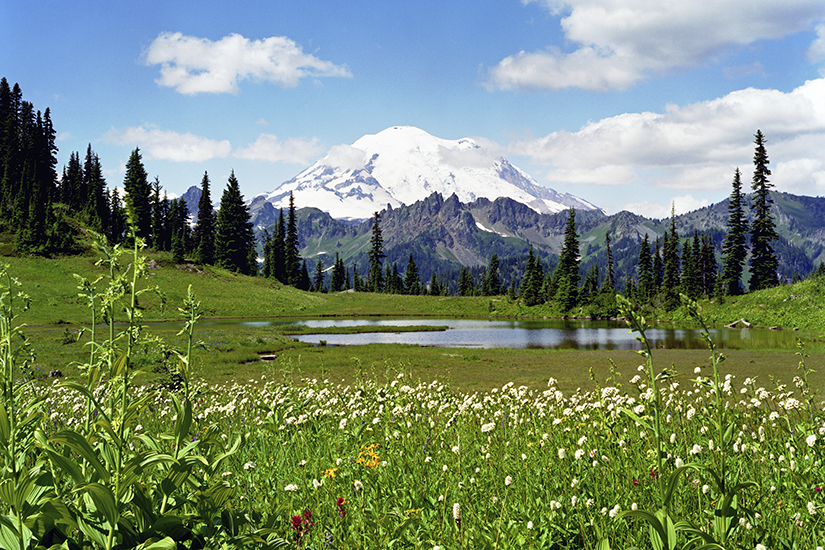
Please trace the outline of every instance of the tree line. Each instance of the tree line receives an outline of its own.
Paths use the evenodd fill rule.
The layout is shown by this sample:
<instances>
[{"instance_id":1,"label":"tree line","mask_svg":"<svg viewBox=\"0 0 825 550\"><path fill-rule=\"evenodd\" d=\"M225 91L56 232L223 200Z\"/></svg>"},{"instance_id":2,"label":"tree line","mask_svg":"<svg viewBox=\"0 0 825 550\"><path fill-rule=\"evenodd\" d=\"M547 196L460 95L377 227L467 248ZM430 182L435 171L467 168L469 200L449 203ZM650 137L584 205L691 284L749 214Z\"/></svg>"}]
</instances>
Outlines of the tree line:
<instances>
[{"instance_id":1,"label":"tree line","mask_svg":"<svg viewBox=\"0 0 825 550\"><path fill-rule=\"evenodd\" d=\"M19 253L51 255L78 251L75 237L80 227L104 234L113 244L125 241L130 217L137 235L155 250L171 252L176 263L187 257L201 264L214 265L248 275L261 275L304 290L323 291L352 290L404 294L508 295L528 306L551 302L566 312L577 308L612 312L615 292L622 292L639 302L669 309L676 307L680 292L692 297L737 295L745 292L745 265L750 291L778 285L778 259L772 244L778 237L771 207L769 162L762 130L755 133L751 205L754 220L749 225L745 215L746 200L738 167L734 173L725 235L718 253L711 232L679 237L674 213L664 235L653 242L645 233L638 244L636 273L616 282L609 233L605 238L606 261L583 272L574 209L569 211L559 258L542 261L530 246L519 276L508 268L509 280L505 282L501 264L514 261L492 254L487 265L479 268L462 267L455 272L433 273L428 282L421 279L412 252L403 268L385 261L379 213L373 215L366 273L360 274L355 264L347 268L337 252L332 267L317 259L311 276L306 260L301 258L294 199L291 194L286 216L282 208L277 223L263 234L258 258L258 243L235 173L230 174L217 211L212 205L209 174L203 174L196 224L190 224L190 213L183 198L169 200L157 177L150 181L137 148L128 157L121 198L116 188L108 189L99 158L90 145L83 156L74 151L58 177L54 129L49 108L41 112L24 99L18 83L11 87L5 77L0 82L0 230L15 233L14 246Z\"/></svg>"}]
</instances>

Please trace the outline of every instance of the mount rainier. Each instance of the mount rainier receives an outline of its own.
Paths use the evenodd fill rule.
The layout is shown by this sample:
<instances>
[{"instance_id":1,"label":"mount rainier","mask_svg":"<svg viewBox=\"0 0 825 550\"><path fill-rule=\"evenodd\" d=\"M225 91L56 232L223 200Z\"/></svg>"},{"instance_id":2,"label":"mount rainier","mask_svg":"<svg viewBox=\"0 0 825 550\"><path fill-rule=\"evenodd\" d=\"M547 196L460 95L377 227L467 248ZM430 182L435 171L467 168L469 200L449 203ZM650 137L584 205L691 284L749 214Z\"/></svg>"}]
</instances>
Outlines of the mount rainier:
<instances>
[{"instance_id":1,"label":"mount rainier","mask_svg":"<svg viewBox=\"0 0 825 550\"><path fill-rule=\"evenodd\" d=\"M573 207L580 210L600 209L591 203L569 194L562 194L539 185L528 175L502 158L492 154L474 139L445 140L433 136L418 128L406 126L395 126L373 135L365 135L353 144L333 147L326 156L272 192L254 198L252 202L268 201L276 208L286 208L292 191L297 205L315 207L338 219L365 219L390 206L394 208L415 203L437 192L447 198L454 193L461 202L471 202L481 198L493 199L507 197L524 204L539 213L554 213Z\"/></svg>"}]
</instances>

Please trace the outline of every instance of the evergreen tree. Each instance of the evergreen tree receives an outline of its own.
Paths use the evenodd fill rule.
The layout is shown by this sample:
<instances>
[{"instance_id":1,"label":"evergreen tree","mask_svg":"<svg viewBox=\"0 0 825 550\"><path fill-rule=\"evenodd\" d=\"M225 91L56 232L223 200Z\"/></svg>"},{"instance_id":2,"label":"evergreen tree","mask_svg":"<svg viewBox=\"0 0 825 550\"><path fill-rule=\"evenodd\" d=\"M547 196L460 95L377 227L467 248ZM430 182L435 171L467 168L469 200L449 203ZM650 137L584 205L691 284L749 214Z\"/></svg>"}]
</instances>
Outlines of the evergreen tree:
<instances>
[{"instance_id":1,"label":"evergreen tree","mask_svg":"<svg viewBox=\"0 0 825 550\"><path fill-rule=\"evenodd\" d=\"M288 216L285 236L284 241L284 276L286 283L297 287L300 283L301 279L301 261L299 251L299 241L297 227L296 211L293 193L291 191L289 201Z\"/></svg>"},{"instance_id":2,"label":"evergreen tree","mask_svg":"<svg viewBox=\"0 0 825 550\"><path fill-rule=\"evenodd\" d=\"M310 285L311 283L307 266L306 261L300 261L299 274L297 284L295 285L297 289L307 291L310 289Z\"/></svg>"},{"instance_id":3,"label":"evergreen tree","mask_svg":"<svg viewBox=\"0 0 825 550\"><path fill-rule=\"evenodd\" d=\"M417 295L421 293L421 281L419 275L412 253L410 252L404 278L404 285L405 293L411 295Z\"/></svg>"},{"instance_id":4,"label":"evergreen tree","mask_svg":"<svg viewBox=\"0 0 825 550\"><path fill-rule=\"evenodd\" d=\"M283 210L280 208L278 221L276 226L272 244L272 250L271 275L286 285L288 281L286 274L285 257L286 225Z\"/></svg>"},{"instance_id":5,"label":"evergreen tree","mask_svg":"<svg viewBox=\"0 0 825 550\"><path fill-rule=\"evenodd\" d=\"M728 200L727 233L722 244L723 266L723 273L722 277L723 285L722 292L733 296L742 294L743 290L741 279L747 254L746 240L748 231L748 225L743 212L744 197L741 192L742 187L740 170L735 170L732 186L732 192Z\"/></svg>"},{"instance_id":6,"label":"evergreen tree","mask_svg":"<svg viewBox=\"0 0 825 550\"><path fill-rule=\"evenodd\" d=\"M353 291L360 292L364 291L362 280L357 271L357 268L355 264L353 264L352 269L353 273L352 277Z\"/></svg>"},{"instance_id":7,"label":"evergreen tree","mask_svg":"<svg viewBox=\"0 0 825 550\"><path fill-rule=\"evenodd\" d=\"M272 275L272 239L267 229L264 229L263 238L263 262L261 274L264 278L270 278Z\"/></svg>"},{"instance_id":8,"label":"evergreen tree","mask_svg":"<svg viewBox=\"0 0 825 550\"><path fill-rule=\"evenodd\" d=\"M650 300L653 294L654 287L653 284L653 262L649 244L649 236L645 232L640 248L637 267L638 275L638 288L637 297L640 302L646 302Z\"/></svg>"},{"instance_id":9,"label":"evergreen tree","mask_svg":"<svg viewBox=\"0 0 825 550\"><path fill-rule=\"evenodd\" d=\"M580 261L579 257L580 253L578 236L576 230L575 211L572 207L568 213L567 222L565 226L563 246L559 256L559 261L556 271L557 285L556 300L564 310L571 310L578 302L578 289L580 280L579 267Z\"/></svg>"},{"instance_id":10,"label":"evergreen tree","mask_svg":"<svg viewBox=\"0 0 825 550\"><path fill-rule=\"evenodd\" d=\"M131 154L126 166L126 173L123 184L127 209L130 213L137 237L149 240L151 236L152 223L151 210L151 189L138 147L137 147Z\"/></svg>"},{"instance_id":11,"label":"evergreen tree","mask_svg":"<svg viewBox=\"0 0 825 550\"><path fill-rule=\"evenodd\" d=\"M700 277L701 293L708 297L713 296L715 292L715 286L717 278L717 265L714 244L709 234L703 234L700 251Z\"/></svg>"},{"instance_id":12,"label":"evergreen tree","mask_svg":"<svg viewBox=\"0 0 825 550\"><path fill-rule=\"evenodd\" d=\"M108 196L108 200L110 215L110 224L107 232L110 242L115 244L122 243L125 237L127 220L123 204L118 192L117 188L110 190Z\"/></svg>"},{"instance_id":13,"label":"evergreen tree","mask_svg":"<svg viewBox=\"0 0 825 550\"><path fill-rule=\"evenodd\" d=\"M760 129L755 136L754 172L752 182L753 198L751 208L754 213L750 237L751 249L749 290L753 291L772 287L778 284L777 272L778 260L771 243L778 239L774 219L770 212L772 201L770 190L773 186L768 179L771 173L767 166L769 162L765 146L766 141Z\"/></svg>"},{"instance_id":14,"label":"evergreen tree","mask_svg":"<svg viewBox=\"0 0 825 550\"><path fill-rule=\"evenodd\" d=\"M326 292L324 281L325 276L324 271L325 267L322 258L319 256L316 262L315 270L313 276L312 281L312 285L311 290L315 292Z\"/></svg>"},{"instance_id":15,"label":"evergreen tree","mask_svg":"<svg viewBox=\"0 0 825 550\"><path fill-rule=\"evenodd\" d=\"M249 212L244 202L237 179L232 171L220 202L220 208L217 219L215 239L215 256L216 264L226 269L244 274L255 274L257 267L254 262L255 240Z\"/></svg>"},{"instance_id":16,"label":"evergreen tree","mask_svg":"<svg viewBox=\"0 0 825 550\"><path fill-rule=\"evenodd\" d=\"M470 271L466 266L462 266L460 270L458 292L460 296L472 296L474 293L475 287L472 275Z\"/></svg>"},{"instance_id":17,"label":"evergreen tree","mask_svg":"<svg viewBox=\"0 0 825 550\"><path fill-rule=\"evenodd\" d=\"M330 285L330 291L335 292L346 290L346 268L339 254L336 251L336 258L333 267Z\"/></svg>"},{"instance_id":18,"label":"evergreen tree","mask_svg":"<svg viewBox=\"0 0 825 550\"><path fill-rule=\"evenodd\" d=\"M663 271L664 273L659 237L657 236L654 246L653 259L653 268L654 288L660 289L663 283Z\"/></svg>"},{"instance_id":19,"label":"evergreen tree","mask_svg":"<svg viewBox=\"0 0 825 550\"><path fill-rule=\"evenodd\" d=\"M202 264L210 265L215 262L215 213L211 198L210 187L210 181L207 172L204 172L201 184L201 194L198 204L198 218L195 225L193 238L196 249L196 261Z\"/></svg>"},{"instance_id":20,"label":"evergreen tree","mask_svg":"<svg viewBox=\"0 0 825 550\"><path fill-rule=\"evenodd\" d=\"M683 243L682 250L682 259L681 263L682 267L681 274L681 292L691 298L697 298L699 293L698 276L698 271L697 267L699 248L698 231L694 230L693 244L689 238Z\"/></svg>"},{"instance_id":21,"label":"evergreen tree","mask_svg":"<svg viewBox=\"0 0 825 550\"><path fill-rule=\"evenodd\" d=\"M610 234L606 232L605 240L606 248L607 273L606 274L605 285L609 291L615 291L615 280L614 263L610 243Z\"/></svg>"},{"instance_id":22,"label":"evergreen tree","mask_svg":"<svg viewBox=\"0 0 825 550\"><path fill-rule=\"evenodd\" d=\"M370 250L368 254L369 269L368 284L368 290L372 292L381 292L384 284L383 277L381 260L385 257L383 250L383 240L380 226L381 214L375 211L372 224L372 233L370 241Z\"/></svg>"},{"instance_id":23,"label":"evergreen tree","mask_svg":"<svg viewBox=\"0 0 825 550\"><path fill-rule=\"evenodd\" d=\"M496 296L500 294L502 285L499 270L499 256L495 253L491 255L487 268L483 286L485 290L484 295Z\"/></svg>"},{"instance_id":24,"label":"evergreen tree","mask_svg":"<svg viewBox=\"0 0 825 550\"><path fill-rule=\"evenodd\" d=\"M522 281L519 287L519 297L526 306L533 306L541 303L541 289L544 278L543 270L540 262L534 255L532 243L528 250L528 256Z\"/></svg>"},{"instance_id":25,"label":"evergreen tree","mask_svg":"<svg viewBox=\"0 0 825 550\"><path fill-rule=\"evenodd\" d=\"M87 186L84 204L80 207L83 211L82 217L93 230L100 231L109 226L109 218L110 214L107 202L106 191L106 183L99 157L92 151L90 143L87 148L83 174L83 180Z\"/></svg>"},{"instance_id":26,"label":"evergreen tree","mask_svg":"<svg viewBox=\"0 0 825 550\"><path fill-rule=\"evenodd\" d=\"M151 192L150 199L152 213L151 222L151 234L150 245L157 250L169 250L168 246L164 246L166 240L164 232L167 210L166 198L161 196L161 185L158 177L156 176L154 181L150 185Z\"/></svg>"},{"instance_id":27,"label":"evergreen tree","mask_svg":"<svg viewBox=\"0 0 825 550\"><path fill-rule=\"evenodd\" d=\"M662 287L664 295L663 300L663 305L666 310L670 311L678 307L679 303L680 266L679 261L679 238L676 231L675 212L675 206L672 205L671 220L669 231L665 233L663 248L663 278Z\"/></svg>"}]
</instances>

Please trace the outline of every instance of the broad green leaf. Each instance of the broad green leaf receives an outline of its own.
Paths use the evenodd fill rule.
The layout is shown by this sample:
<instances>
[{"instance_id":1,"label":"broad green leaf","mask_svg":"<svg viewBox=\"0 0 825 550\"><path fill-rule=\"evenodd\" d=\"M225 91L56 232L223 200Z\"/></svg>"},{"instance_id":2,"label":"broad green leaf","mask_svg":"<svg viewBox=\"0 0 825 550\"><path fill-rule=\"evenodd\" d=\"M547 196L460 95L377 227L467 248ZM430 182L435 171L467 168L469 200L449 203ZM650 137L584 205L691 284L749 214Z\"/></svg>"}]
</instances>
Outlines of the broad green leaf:
<instances>
[{"instance_id":1,"label":"broad green leaf","mask_svg":"<svg viewBox=\"0 0 825 550\"><path fill-rule=\"evenodd\" d=\"M96 507L104 516L110 525L116 525L120 517L115 497L109 488L97 482L93 482L77 486L76 491L85 491L92 499Z\"/></svg>"},{"instance_id":2,"label":"broad green leaf","mask_svg":"<svg viewBox=\"0 0 825 550\"><path fill-rule=\"evenodd\" d=\"M0 515L0 543L4 549L13 549L20 548L20 544L21 544L19 531L15 528L15 519L6 515Z\"/></svg>"},{"instance_id":3,"label":"broad green leaf","mask_svg":"<svg viewBox=\"0 0 825 550\"><path fill-rule=\"evenodd\" d=\"M76 432L69 430L64 430L53 435L50 439L51 443L62 444L68 446L88 462L95 470L104 482L108 483L111 477L105 466L101 463L96 454L85 438Z\"/></svg>"},{"instance_id":4,"label":"broad green leaf","mask_svg":"<svg viewBox=\"0 0 825 550\"><path fill-rule=\"evenodd\" d=\"M135 548L137 550L177 550L177 544L174 539L170 537L166 537L160 540L152 542L148 541Z\"/></svg>"},{"instance_id":5,"label":"broad green leaf","mask_svg":"<svg viewBox=\"0 0 825 550\"><path fill-rule=\"evenodd\" d=\"M627 416L632 420L642 426L649 431L652 429L649 423L641 418L634 412L626 408L618 408L619 412L623 413Z\"/></svg>"}]
</instances>

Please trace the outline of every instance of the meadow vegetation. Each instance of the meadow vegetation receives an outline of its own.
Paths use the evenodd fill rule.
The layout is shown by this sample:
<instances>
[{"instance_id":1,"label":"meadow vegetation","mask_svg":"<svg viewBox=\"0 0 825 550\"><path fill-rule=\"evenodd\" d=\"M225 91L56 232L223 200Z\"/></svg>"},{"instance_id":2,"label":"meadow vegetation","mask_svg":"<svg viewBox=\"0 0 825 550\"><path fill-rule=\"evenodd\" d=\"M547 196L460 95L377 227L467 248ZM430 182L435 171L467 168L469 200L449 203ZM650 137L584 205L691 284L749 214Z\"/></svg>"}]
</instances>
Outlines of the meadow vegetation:
<instances>
[{"instance_id":1,"label":"meadow vegetation","mask_svg":"<svg viewBox=\"0 0 825 550\"><path fill-rule=\"evenodd\" d=\"M252 279L244 283L252 295L240 305L216 294L226 271L186 272L141 255L139 238L133 251L97 242L98 258L85 257L47 264L25 257L0 273L0 357L2 361L0 544L3 548L86 548L125 549L329 547L470 548L815 548L825 536L822 464L825 428L816 375L803 348L796 355L753 351L723 362L709 339L709 350L677 355L645 346L646 322L628 302L622 309L643 343L642 358L635 353L421 349L412 354L409 347L324 348L299 344L270 328L244 335L203 324L204 313L239 308L267 295L263 308L305 315L357 300L357 294L311 295ZM419 312L443 310L451 300L490 311L490 299L410 297L409 308ZM42 363L46 348L33 357L39 332L51 334L51 347L73 348L77 363ZM687 301L682 314L700 325L710 307ZM58 327L20 327L24 319L40 324L47 317L67 323ZM369 308L404 297L371 294ZM208 309L199 287L222 304ZM146 321L174 318L179 322L153 326ZM259 361L262 352L276 355L275 361ZM779 379L779 361L789 380ZM62 278L61 295L51 293Z\"/></svg>"}]
</instances>

